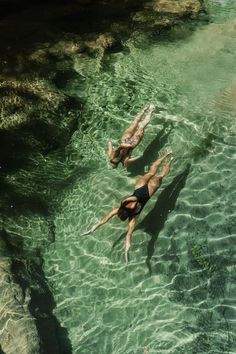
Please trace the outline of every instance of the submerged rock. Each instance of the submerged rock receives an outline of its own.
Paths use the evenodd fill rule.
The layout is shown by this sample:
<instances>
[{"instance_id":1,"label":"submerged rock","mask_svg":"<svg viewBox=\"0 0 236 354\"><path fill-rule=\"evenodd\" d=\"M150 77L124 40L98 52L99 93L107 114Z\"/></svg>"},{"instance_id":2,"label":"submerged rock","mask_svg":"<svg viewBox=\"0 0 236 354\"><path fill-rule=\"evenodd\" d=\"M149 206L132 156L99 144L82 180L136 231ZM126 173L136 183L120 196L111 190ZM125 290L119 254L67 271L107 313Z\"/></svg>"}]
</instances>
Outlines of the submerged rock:
<instances>
[{"instance_id":1,"label":"submerged rock","mask_svg":"<svg viewBox=\"0 0 236 354\"><path fill-rule=\"evenodd\" d=\"M67 336L66 328L62 328L53 314L55 306L54 300L45 278L42 268L42 260L39 251L28 252L23 250L23 236L15 233L8 233L3 228L0 232L0 320L1 329L0 347L4 353L14 354L18 352L23 354L50 353L60 354L65 353L71 353L71 346Z\"/></svg>"},{"instance_id":2,"label":"submerged rock","mask_svg":"<svg viewBox=\"0 0 236 354\"><path fill-rule=\"evenodd\" d=\"M21 287L14 281L14 277L12 273L12 260L8 257L1 257L0 262L0 319L1 333L0 344L4 353L11 354L20 353L25 354L40 353L40 342L36 325L36 321L30 313L28 309L30 298L30 294L26 293L24 294Z\"/></svg>"},{"instance_id":3,"label":"submerged rock","mask_svg":"<svg viewBox=\"0 0 236 354\"><path fill-rule=\"evenodd\" d=\"M46 80L39 79L25 80L9 79L0 81L0 134L1 138L0 146L3 151L0 158L0 162L1 166L7 169L8 160L4 156L8 157L9 154L14 153L14 148L12 144L19 147L28 145L30 154L35 148L39 151L45 152L53 148L57 148L64 145L68 140L78 123L78 111L80 108L80 104L78 100L65 94L49 84Z\"/></svg>"},{"instance_id":4,"label":"submerged rock","mask_svg":"<svg viewBox=\"0 0 236 354\"><path fill-rule=\"evenodd\" d=\"M152 29L159 28L163 28L172 26L180 22L182 18L186 19L189 18L193 19L198 17L198 16L204 9L202 3L198 0L185 0L181 1L169 0L154 0L149 2L145 2L143 10L134 13L132 18L136 23L140 23L145 24L146 27Z\"/></svg>"},{"instance_id":5,"label":"submerged rock","mask_svg":"<svg viewBox=\"0 0 236 354\"><path fill-rule=\"evenodd\" d=\"M153 3L153 10L156 12L164 14L172 14L180 16L187 16L185 15L195 16L199 13L202 7L199 1L197 0L185 0L181 1L171 0L154 0Z\"/></svg>"},{"instance_id":6,"label":"submerged rock","mask_svg":"<svg viewBox=\"0 0 236 354\"><path fill-rule=\"evenodd\" d=\"M16 128L24 123L29 122L32 116L31 114L36 108L40 111L46 109L53 114L59 107L61 105L65 104L66 98L60 91L55 90L55 88L51 88L46 80L26 80L9 79L0 81L0 108L1 112L0 119L0 129L5 129ZM48 116L51 124L54 115ZM35 114L35 119L38 119Z\"/></svg>"}]
</instances>

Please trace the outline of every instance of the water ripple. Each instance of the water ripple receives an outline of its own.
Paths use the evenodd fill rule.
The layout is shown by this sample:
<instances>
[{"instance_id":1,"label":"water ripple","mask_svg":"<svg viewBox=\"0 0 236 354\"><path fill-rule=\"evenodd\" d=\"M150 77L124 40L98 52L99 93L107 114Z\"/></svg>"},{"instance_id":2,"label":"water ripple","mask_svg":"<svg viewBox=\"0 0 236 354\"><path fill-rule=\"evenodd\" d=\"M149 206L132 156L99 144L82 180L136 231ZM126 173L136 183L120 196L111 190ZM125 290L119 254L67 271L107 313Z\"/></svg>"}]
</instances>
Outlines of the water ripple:
<instances>
[{"instance_id":1,"label":"water ripple","mask_svg":"<svg viewBox=\"0 0 236 354\"><path fill-rule=\"evenodd\" d=\"M208 1L215 22L199 28L190 38L176 42L157 43L144 50L135 47L135 43L129 43L130 54L114 53L103 70L99 63L94 69L91 64L91 77L84 83L83 94L86 101L84 108L84 124L73 136L68 159L90 171L86 179L78 176L78 180L70 189L58 196L59 211L55 214L56 242L47 249L45 271L53 288L57 304L56 314L62 324L68 328L75 354L141 354L145 346L149 346L149 353L170 354L194 353L223 354L236 352L235 321L236 278L234 245L236 232L235 213L235 162L236 158L235 141L235 104L236 60L235 22L232 18L233 3L229 0L222 11L220 1ZM134 234L128 267L124 262L124 242L122 236L128 226L115 219L92 235L81 237L82 233L88 229L119 203L124 196L132 193L134 181L162 151L170 146L173 150L175 159L170 174L165 180L160 190L144 209ZM107 141L112 138L116 144L123 130L147 102L155 102L158 107L148 127L144 138L137 150L137 155L150 146L144 160L130 172L120 168L116 170L110 169L106 158ZM74 93L81 89L81 83L74 83ZM81 73L84 69L77 62L76 70Z\"/></svg>"}]
</instances>

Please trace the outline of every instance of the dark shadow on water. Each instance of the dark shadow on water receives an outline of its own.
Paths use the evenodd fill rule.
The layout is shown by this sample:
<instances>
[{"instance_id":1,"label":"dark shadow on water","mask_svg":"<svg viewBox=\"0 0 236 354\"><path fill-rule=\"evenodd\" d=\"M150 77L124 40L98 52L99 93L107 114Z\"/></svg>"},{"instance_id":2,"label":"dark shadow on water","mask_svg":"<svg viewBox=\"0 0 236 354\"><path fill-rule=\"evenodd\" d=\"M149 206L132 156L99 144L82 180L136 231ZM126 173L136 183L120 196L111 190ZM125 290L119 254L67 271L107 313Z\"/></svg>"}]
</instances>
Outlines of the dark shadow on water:
<instances>
[{"instance_id":1,"label":"dark shadow on water","mask_svg":"<svg viewBox=\"0 0 236 354\"><path fill-rule=\"evenodd\" d=\"M144 152L141 158L128 167L128 171L130 174L130 176L144 175L145 173L145 165L149 165L157 159L159 154L159 151L164 147L168 140L168 138L171 132L173 127L169 127L168 131L166 133L167 124L165 124L163 128L157 135L154 140L150 143Z\"/></svg>"},{"instance_id":2,"label":"dark shadow on water","mask_svg":"<svg viewBox=\"0 0 236 354\"><path fill-rule=\"evenodd\" d=\"M1 199L0 204L0 211L6 215L12 215L18 212L25 213L29 211L36 214L44 216L48 216L50 214L48 202L42 198L38 193L28 192L28 195L24 195L24 194L16 190L14 186L4 180L0 178L0 195Z\"/></svg>"},{"instance_id":3,"label":"dark shadow on water","mask_svg":"<svg viewBox=\"0 0 236 354\"><path fill-rule=\"evenodd\" d=\"M214 134L210 132L208 132L205 137L201 140L200 139L199 145L195 146L191 152L191 155L194 161L197 162L198 160L203 158L207 156L212 148L215 140L216 140L217 136Z\"/></svg>"},{"instance_id":4,"label":"dark shadow on water","mask_svg":"<svg viewBox=\"0 0 236 354\"><path fill-rule=\"evenodd\" d=\"M191 164L188 164L184 171L174 178L172 182L161 192L154 207L151 211L142 221L138 226L138 229L142 229L152 237L148 244L147 249L147 257L146 261L149 271L150 275L152 274L151 259L154 253L155 249L155 245L159 234L163 228L166 221L170 212L174 210L180 191L184 188L188 175L190 171Z\"/></svg>"},{"instance_id":5,"label":"dark shadow on water","mask_svg":"<svg viewBox=\"0 0 236 354\"><path fill-rule=\"evenodd\" d=\"M1 344L0 345L0 354L6 354L2 349Z\"/></svg>"},{"instance_id":6,"label":"dark shadow on water","mask_svg":"<svg viewBox=\"0 0 236 354\"><path fill-rule=\"evenodd\" d=\"M49 42L60 36L63 33L74 33L85 34L93 32L101 33L105 33L110 30L110 25L112 21L129 21L130 16L134 11L141 10L143 1L82 1L52 0L33 0L35 1L25 0L20 1L14 0L1 0L1 8L0 19L5 17L4 23L8 25L7 29L1 31L1 41L4 45L0 51L5 49L9 45L13 43L18 46L23 45L27 48L38 42ZM14 11L18 16L16 21L14 16L10 16ZM123 31L123 38L127 31ZM109 4L112 2L112 6Z\"/></svg>"},{"instance_id":7,"label":"dark shadow on water","mask_svg":"<svg viewBox=\"0 0 236 354\"><path fill-rule=\"evenodd\" d=\"M1 150L0 158L0 165L1 173L14 172L21 168L25 167L29 161L29 153L33 153L35 150L35 146L20 133L20 131L6 131L0 130L0 152Z\"/></svg>"}]
</instances>

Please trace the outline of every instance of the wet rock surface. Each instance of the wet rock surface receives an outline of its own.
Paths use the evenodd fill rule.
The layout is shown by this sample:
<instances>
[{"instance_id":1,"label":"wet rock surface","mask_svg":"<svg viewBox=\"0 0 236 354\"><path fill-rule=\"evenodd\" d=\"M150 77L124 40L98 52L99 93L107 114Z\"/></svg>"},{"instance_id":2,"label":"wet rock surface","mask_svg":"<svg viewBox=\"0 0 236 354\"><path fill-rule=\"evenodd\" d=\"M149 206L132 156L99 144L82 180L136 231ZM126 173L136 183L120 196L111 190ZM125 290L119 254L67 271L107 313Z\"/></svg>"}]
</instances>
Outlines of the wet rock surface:
<instances>
[{"instance_id":1,"label":"wet rock surface","mask_svg":"<svg viewBox=\"0 0 236 354\"><path fill-rule=\"evenodd\" d=\"M61 327L52 313L55 304L50 290L48 286L42 270L42 261L39 250L27 254L23 250L23 237L19 235L7 232L3 229L0 234L1 235L0 244L0 280L1 286L0 305L1 329L2 333L1 338L1 347L4 353L14 353L18 352L24 354L29 353L67 353L71 352L70 342L67 339L67 331Z\"/></svg>"},{"instance_id":2,"label":"wet rock surface","mask_svg":"<svg viewBox=\"0 0 236 354\"><path fill-rule=\"evenodd\" d=\"M14 277L12 273L12 263L11 258L1 256L0 263L0 287L1 291L0 300L0 315L1 319L0 323L1 329L1 348L4 353L36 353L40 353L40 345L38 333L35 320L28 310L28 303L30 300L30 294L23 294L22 287L14 281Z\"/></svg>"}]
</instances>

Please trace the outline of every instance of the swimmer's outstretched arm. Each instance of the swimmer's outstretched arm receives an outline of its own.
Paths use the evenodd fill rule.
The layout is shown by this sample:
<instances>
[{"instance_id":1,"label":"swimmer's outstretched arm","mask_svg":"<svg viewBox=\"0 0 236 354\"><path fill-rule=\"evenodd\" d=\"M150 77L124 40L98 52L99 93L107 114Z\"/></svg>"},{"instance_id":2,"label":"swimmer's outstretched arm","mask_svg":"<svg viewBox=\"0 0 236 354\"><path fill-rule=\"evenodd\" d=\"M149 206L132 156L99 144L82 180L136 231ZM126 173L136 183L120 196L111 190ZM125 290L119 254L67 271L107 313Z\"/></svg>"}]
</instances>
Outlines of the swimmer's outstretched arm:
<instances>
[{"instance_id":1,"label":"swimmer's outstretched arm","mask_svg":"<svg viewBox=\"0 0 236 354\"><path fill-rule=\"evenodd\" d=\"M129 222L128 228L128 232L127 232L125 240L125 261L127 265L128 263L128 254L131 244L131 238L136 225L136 219L134 216Z\"/></svg>"},{"instance_id":2,"label":"swimmer's outstretched arm","mask_svg":"<svg viewBox=\"0 0 236 354\"><path fill-rule=\"evenodd\" d=\"M142 157L142 155L137 156L132 158L127 157L124 161L124 166L126 167L131 164L131 163L136 161Z\"/></svg>"},{"instance_id":3,"label":"swimmer's outstretched arm","mask_svg":"<svg viewBox=\"0 0 236 354\"><path fill-rule=\"evenodd\" d=\"M112 158L114 152L119 153L119 152L122 148L121 145L115 150L113 147L112 143L110 140L108 143L108 154L109 158Z\"/></svg>"},{"instance_id":4,"label":"swimmer's outstretched arm","mask_svg":"<svg viewBox=\"0 0 236 354\"><path fill-rule=\"evenodd\" d=\"M111 157L113 150L112 142L110 140L108 143L108 156Z\"/></svg>"},{"instance_id":5,"label":"swimmer's outstretched arm","mask_svg":"<svg viewBox=\"0 0 236 354\"><path fill-rule=\"evenodd\" d=\"M118 214L118 212L119 208L117 208L112 211L103 219L97 224L95 225L89 230L81 235L82 236L87 235L93 232L98 228L106 223L114 216Z\"/></svg>"}]
</instances>

